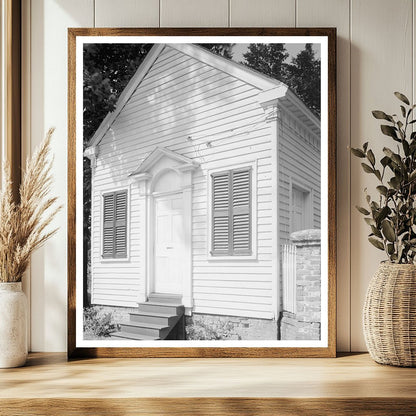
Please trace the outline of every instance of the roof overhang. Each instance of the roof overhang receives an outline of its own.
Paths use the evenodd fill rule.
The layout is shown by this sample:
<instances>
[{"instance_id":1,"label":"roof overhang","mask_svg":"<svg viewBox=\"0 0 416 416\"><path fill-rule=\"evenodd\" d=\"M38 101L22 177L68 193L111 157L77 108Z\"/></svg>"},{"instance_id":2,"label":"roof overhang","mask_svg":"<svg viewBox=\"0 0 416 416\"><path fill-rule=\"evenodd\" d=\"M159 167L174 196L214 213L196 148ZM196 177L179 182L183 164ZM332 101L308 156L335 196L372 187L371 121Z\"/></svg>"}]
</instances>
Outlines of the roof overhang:
<instances>
[{"instance_id":1,"label":"roof overhang","mask_svg":"<svg viewBox=\"0 0 416 416\"><path fill-rule=\"evenodd\" d=\"M321 124L319 119L285 84L282 84L277 87L258 94L257 98L260 105L265 108L275 105L289 112L297 118L316 135L320 135L320 128Z\"/></svg>"}]
</instances>

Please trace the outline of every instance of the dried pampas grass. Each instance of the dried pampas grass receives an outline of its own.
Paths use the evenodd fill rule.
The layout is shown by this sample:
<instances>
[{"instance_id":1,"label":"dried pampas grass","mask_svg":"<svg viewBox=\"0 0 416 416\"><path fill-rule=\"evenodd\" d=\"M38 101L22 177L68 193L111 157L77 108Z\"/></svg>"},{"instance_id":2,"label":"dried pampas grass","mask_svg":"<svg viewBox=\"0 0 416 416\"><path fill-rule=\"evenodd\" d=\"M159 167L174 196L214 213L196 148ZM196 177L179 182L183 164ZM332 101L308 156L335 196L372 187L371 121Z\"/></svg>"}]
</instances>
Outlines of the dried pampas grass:
<instances>
[{"instance_id":1,"label":"dried pampas grass","mask_svg":"<svg viewBox=\"0 0 416 416\"><path fill-rule=\"evenodd\" d=\"M52 162L49 158L51 137L55 129L50 129L40 147L36 150L31 159L27 160L25 169L20 187L20 201L16 203L13 197L10 167L6 165L4 170L5 176L0 194L0 282L19 282L28 266L31 254L57 232L57 228L49 231L48 227L57 213L62 207L57 205L57 198L48 197L52 181L51 170Z\"/></svg>"}]
</instances>

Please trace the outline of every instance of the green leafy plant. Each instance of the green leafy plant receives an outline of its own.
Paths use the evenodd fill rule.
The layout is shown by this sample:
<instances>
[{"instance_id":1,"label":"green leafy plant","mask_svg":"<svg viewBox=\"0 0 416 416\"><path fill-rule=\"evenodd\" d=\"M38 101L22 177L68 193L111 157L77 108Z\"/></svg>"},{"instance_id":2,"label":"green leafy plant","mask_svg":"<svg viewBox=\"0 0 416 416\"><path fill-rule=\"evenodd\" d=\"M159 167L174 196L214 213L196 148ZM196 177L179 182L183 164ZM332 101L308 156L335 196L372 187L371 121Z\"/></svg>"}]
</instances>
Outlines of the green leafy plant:
<instances>
[{"instance_id":1,"label":"green leafy plant","mask_svg":"<svg viewBox=\"0 0 416 416\"><path fill-rule=\"evenodd\" d=\"M380 184L376 187L379 196L374 200L365 190L368 208L357 206L358 211L364 215L365 222L369 225L371 232L368 238L370 243L378 249L385 251L390 261L394 263L415 263L416 249L416 208L415 204L416 196L416 132L412 132L412 126L416 121L412 115L416 105L411 106L407 96L395 91L395 95L401 102L400 108L401 115L391 115L379 110L371 112L375 118L384 122L380 127L383 134L391 139L393 145L383 148L383 157L377 162L374 154L366 142L361 148L351 148L352 155L365 160L360 164L365 172L375 176Z\"/></svg>"}]
</instances>

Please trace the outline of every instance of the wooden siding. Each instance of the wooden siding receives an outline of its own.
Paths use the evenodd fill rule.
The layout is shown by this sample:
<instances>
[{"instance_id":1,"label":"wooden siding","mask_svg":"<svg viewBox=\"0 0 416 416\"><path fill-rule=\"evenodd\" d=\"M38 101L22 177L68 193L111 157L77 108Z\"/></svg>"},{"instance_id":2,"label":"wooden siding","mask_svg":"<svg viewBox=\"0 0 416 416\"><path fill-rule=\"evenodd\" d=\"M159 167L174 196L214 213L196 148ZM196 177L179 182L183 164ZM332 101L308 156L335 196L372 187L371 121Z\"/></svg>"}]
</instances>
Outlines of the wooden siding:
<instances>
[{"instance_id":1,"label":"wooden siding","mask_svg":"<svg viewBox=\"0 0 416 416\"><path fill-rule=\"evenodd\" d=\"M193 297L196 312L272 318L271 236L270 232L271 206L270 130L264 121L264 112L255 100L259 90L214 68L170 48L166 47L125 106L99 145L99 155L94 175L93 206L93 304L117 304L121 306L135 306L145 287L145 243L141 238L144 234L142 214L144 210L144 200L139 196L137 183L131 182L130 193L130 249L128 261L121 262L102 261L100 251L101 217L98 213L101 206L101 192L129 184L128 176L156 146L165 147L180 154L199 161L201 165L193 176L192 222ZM210 169L227 168L244 162L257 164L257 174L252 181L258 189L257 207L257 259L222 260L208 259L208 207L207 176Z\"/></svg>"},{"instance_id":2,"label":"wooden siding","mask_svg":"<svg viewBox=\"0 0 416 416\"><path fill-rule=\"evenodd\" d=\"M300 187L310 191L311 228L321 228L320 213L320 139L309 132L301 125L297 123L288 113L282 110L282 118L280 124L281 130L279 148L279 197L280 245L289 242L291 218L291 200L292 184L300 186Z\"/></svg>"}]
</instances>

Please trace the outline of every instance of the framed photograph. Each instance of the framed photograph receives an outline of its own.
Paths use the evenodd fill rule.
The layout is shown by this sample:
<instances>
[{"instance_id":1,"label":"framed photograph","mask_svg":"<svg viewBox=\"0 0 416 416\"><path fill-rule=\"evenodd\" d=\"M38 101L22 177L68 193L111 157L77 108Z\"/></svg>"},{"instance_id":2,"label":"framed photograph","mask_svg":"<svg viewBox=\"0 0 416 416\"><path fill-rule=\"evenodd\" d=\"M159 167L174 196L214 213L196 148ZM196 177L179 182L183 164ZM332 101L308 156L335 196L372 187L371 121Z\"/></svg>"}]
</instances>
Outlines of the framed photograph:
<instances>
[{"instance_id":1,"label":"framed photograph","mask_svg":"<svg viewBox=\"0 0 416 416\"><path fill-rule=\"evenodd\" d=\"M335 357L336 220L335 215L336 175L336 71L336 29L69 29L68 258L68 357Z\"/></svg>"}]
</instances>

